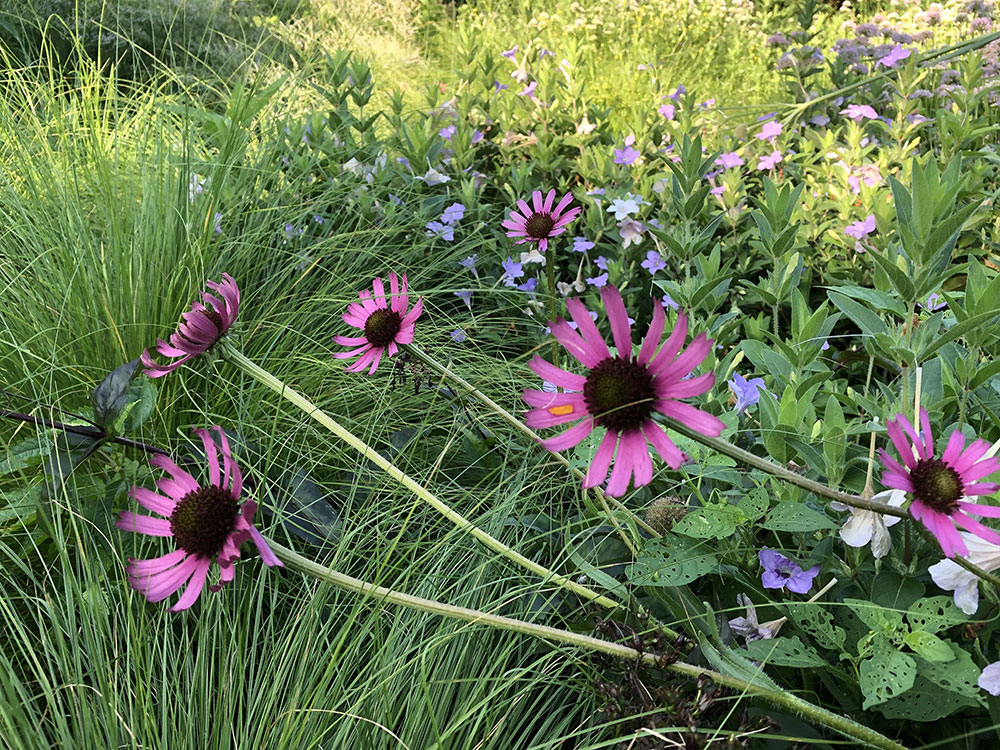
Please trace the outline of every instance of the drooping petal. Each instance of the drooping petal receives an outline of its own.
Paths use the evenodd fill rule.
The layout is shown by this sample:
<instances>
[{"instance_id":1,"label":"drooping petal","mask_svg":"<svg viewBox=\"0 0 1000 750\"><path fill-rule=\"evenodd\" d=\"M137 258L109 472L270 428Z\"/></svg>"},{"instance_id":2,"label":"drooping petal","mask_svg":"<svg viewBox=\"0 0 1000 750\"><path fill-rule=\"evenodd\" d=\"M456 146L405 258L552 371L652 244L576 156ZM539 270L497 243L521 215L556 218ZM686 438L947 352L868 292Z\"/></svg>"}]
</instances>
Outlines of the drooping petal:
<instances>
[{"instance_id":1,"label":"drooping petal","mask_svg":"<svg viewBox=\"0 0 1000 750\"><path fill-rule=\"evenodd\" d=\"M188 554L185 549L179 549L159 557L150 559L138 560L130 558L130 564L126 566L126 570L131 576L140 577L149 575L166 570L181 562Z\"/></svg>"},{"instance_id":2,"label":"drooping petal","mask_svg":"<svg viewBox=\"0 0 1000 750\"><path fill-rule=\"evenodd\" d=\"M582 486L586 489L597 486L604 482L607 476L619 437L616 431L608 430L603 437L589 467Z\"/></svg>"},{"instance_id":3,"label":"drooping petal","mask_svg":"<svg viewBox=\"0 0 1000 750\"><path fill-rule=\"evenodd\" d=\"M887 433L897 450L907 469L911 470L915 468L917 464L917 460L914 455L911 445L907 440L904 434L903 429L897 420L902 419L905 423L905 418L898 414L896 420L889 420L886 425Z\"/></svg>"},{"instance_id":4,"label":"drooping petal","mask_svg":"<svg viewBox=\"0 0 1000 750\"><path fill-rule=\"evenodd\" d=\"M211 562L207 557L203 559L199 559L194 570L182 595L176 603L168 609L170 612L177 612L187 609L193 605L202 591L204 587Z\"/></svg>"},{"instance_id":5,"label":"drooping petal","mask_svg":"<svg viewBox=\"0 0 1000 750\"><path fill-rule=\"evenodd\" d=\"M655 406L663 414L674 418L691 428L707 436L716 437L725 429L726 424L713 415L707 413L689 404L677 401L657 401Z\"/></svg>"},{"instance_id":6,"label":"drooping petal","mask_svg":"<svg viewBox=\"0 0 1000 750\"><path fill-rule=\"evenodd\" d=\"M673 469L678 469L683 463L683 454L661 427L651 420L647 420L643 425L642 430L647 441L655 448L662 459Z\"/></svg>"},{"instance_id":7,"label":"drooping petal","mask_svg":"<svg viewBox=\"0 0 1000 750\"><path fill-rule=\"evenodd\" d=\"M568 448L573 447L590 435L594 425L593 419L587 417L577 425L558 435L541 442L543 447L552 452L557 452Z\"/></svg>"},{"instance_id":8,"label":"drooping petal","mask_svg":"<svg viewBox=\"0 0 1000 750\"><path fill-rule=\"evenodd\" d=\"M626 491L633 471L635 459L635 453L626 441L626 437L629 433L621 433L618 449L605 492L609 497L621 497Z\"/></svg>"},{"instance_id":9,"label":"drooping petal","mask_svg":"<svg viewBox=\"0 0 1000 750\"><path fill-rule=\"evenodd\" d=\"M566 299L567 308L578 327L579 332L589 348L591 357L596 363L611 356L610 352L603 338L582 302L577 298Z\"/></svg>"}]
</instances>

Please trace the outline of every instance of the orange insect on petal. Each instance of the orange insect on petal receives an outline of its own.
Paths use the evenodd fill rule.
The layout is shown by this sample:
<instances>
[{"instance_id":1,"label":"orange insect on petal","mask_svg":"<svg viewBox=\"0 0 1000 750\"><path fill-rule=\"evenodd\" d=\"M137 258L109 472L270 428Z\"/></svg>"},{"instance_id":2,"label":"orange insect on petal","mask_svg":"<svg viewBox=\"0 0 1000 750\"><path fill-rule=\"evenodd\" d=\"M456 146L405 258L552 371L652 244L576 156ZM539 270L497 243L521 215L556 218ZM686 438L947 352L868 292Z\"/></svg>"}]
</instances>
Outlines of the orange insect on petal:
<instances>
[{"instance_id":1,"label":"orange insect on petal","mask_svg":"<svg viewBox=\"0 0 1000 750\"><path fill-rule=\"evenodd\" d=\"M549 413L556 416L561 416L571 414L574 410L573 405L569 404L554 406L548 408Z\"/></svg>"}]
</instances>

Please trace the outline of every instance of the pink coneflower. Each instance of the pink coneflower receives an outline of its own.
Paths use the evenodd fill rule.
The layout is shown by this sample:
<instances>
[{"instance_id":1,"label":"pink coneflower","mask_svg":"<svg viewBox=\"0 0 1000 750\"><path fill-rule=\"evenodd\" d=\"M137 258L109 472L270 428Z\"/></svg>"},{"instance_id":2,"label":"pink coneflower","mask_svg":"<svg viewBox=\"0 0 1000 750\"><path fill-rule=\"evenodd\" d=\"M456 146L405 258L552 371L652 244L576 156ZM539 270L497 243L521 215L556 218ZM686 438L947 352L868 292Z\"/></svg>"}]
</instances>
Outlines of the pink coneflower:
<instances>
[{"instance_id":1,"label":"pink coneflower","mask_svg":"<svg viewBox=\"0 0 1000 750\"><path fill-rule=\"evenodd\" d=\"M533 408L527 413L526 424L533 428L551 427L579 420L578 424L558 436L542 441L543 447L554 452L578 445L598 426L606 429L583 484L586 489L604 482L618 447L606 494L620 497L627 489L631 475L637 487L650 483L654 471L646 443L651 444L667 464L676 470L683 462L684 456L652 417L656 413L671 417L704 434L717 437L725 426L719 419L679 400L707 392L714 384L714 373L688 377L711 351L712 342L701 333L684 352L680 352L689 328L687 318L682 312L670 336L660 348L666 320L663 305L653 304L653 318L637 358L632 355L631 325L619 291L610 285L602 289L602 300L607 311L617 355L613 356L582 302L574 297L566 303L578 331L562 318L551 325L552 333L571 355L588 369L586 376L569 373L536 356L529 365L533 372L566 392L524 391L524 399Z\"/></svg>"},{"instance_id":2,"label":"pink coneflower","mask_svg":"<svg viewBox=\"0 0 1000 750\"><path fill-rule=\"evenodd\" d=\"M168 343L158 338L155 347L160 354L176 359L164 365L157 364L151 357L148 350L144 350L140 357L146 375L152 378L161 377L175 370L190 359L210 349L229 329L237 317L240 298L240 292L234 279L224 272L221 282L207 281L207 286L219 294L222 299L206 292L200 293L207 306L199 302L192 303L190 310L182 314L183 319L176 332L171 335Z\"/></svg>"},{"instance_id":3,"label":"pink coneflower","mask_svg":"<svg viewBox=\"0 0 1000 750\"><path fill-rule=\"evenodd\" d=\"M994 544L1000 544L1000 534L972 519L970 515L1000 517L1000 507L975 504L965 501L967 496L991 494L1000 488L998 484L977 481L1000 469L1000 462L995 457L983 458L990 446L986 441L977 440L965 449L965 436L958 430L952 432L942 458L935 458L932 433L927 412L921 407L922 440L908 420L901 413L887 423L888 434L903 460L905 467L890 457L884 449L879 452L886 469L881 480L887 487L904 490L912 496L910 514L925 525L939 542L946 557L954 557L956 553L967 556L969 551L953 522L975 535Z\"/></svg>"},{"instance_id":4,"label":"pink coneflower","mask_svg":"<svg viewBox=\"0 0 1000 750\"><path fill-rule=\"evenodd\" d=\"M127 569L130 584L152 603L165 599L187 584L186 589L169 611L179 611L191 607L204 588L214 558L220 569L219 584L210 586L211 591L217 591L234 578L234 561L240 557L239 546L252 539L265 565L284 567L252 523L258 505L252 501L239 502L242 489L241 473L231 455L225 432L215 425L221 443L223 465L221 473L217 445L207 429L194 430L203 442L208 464L210 484L202 486L187 472L163 454L150 458L150 465L165 470L170 476L157 479L156 484L162 495L142 487L133 486L129 493L139 504L162 517L150 516L123 511L116 525L119 529L161 537L173 537L178 549L159 558L144 560L129 559Z\"/></svg>"},{"instance_id":5,"label":"pink coneflower","mask_svg":"<svg viewBox=\"0 0 1000 750\"><path fill-rule=\"evenodd\" d=\"M389 278L391 305L387 304L384 285L380 277L373 279L373 293L366 290L359 292L360 303L351 303L342 318L348 324L363 331L363 337L335 336L334 341L340 345L357 347L349 351L333 353L335 358L344 359L360 355L357 361L345 369L351 372L360 372L370 365L369 375L374 373L383 355L390 357L398 352L398 345L413 343L415 324L422 312L422 299L418 299L410 311L407 287L407 276L403 274L401 290L396 274L390 271Z\"/></svg>"},{"instance_id":6,"label":"pink coneflower","mask_svg":"<svg viewBox=\"0 0 1000 750\"><path fill-rule=\"evenodd\" d=\"M540 252L546 252L549 239L564 232L567 225L576 218L581 210L580 206L566 210L572 199L572 193L566 193L553 210L553 204L556 192L553 188L543 200L541 191L534 191L532 197L533 211L523 199L518 201L517 205L521 212L512 211L510 217L502 222L502 226L509 230L506 236L519 238L516 243L537 242Z\"/></svg>"}]
</instances>

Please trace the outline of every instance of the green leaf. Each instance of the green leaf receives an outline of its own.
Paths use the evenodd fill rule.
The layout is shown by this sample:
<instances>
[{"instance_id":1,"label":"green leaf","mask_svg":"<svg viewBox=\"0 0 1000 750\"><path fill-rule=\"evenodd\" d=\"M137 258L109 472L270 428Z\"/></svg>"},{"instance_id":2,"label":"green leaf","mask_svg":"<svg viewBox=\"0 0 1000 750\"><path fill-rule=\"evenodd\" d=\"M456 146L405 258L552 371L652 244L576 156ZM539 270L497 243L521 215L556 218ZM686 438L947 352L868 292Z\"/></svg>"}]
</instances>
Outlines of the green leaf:
<instances>
[{"instance_id":1,"label":"green leaf","mask_svg":"<svg viewBox=\"0 0 1000 750\"><path fill-rule=\"evenodd\" d=\"M701 539L722 539L731 536L739 525L746 520L742 512L735 507L726 503L713 503L693 510L672 526L672 531L685 536Z\"/></svg>"},{"instance_id":2,"label":"green leaf","mask_svg":"<svg viewBox=\"0 0 1000 750\"><path fill-rule=\"evenodd\" d=\"M930 662L951 662L955 657L947 641L943 640L932 634L924 631L913 631L904 635L904 642L916 653L924 659Z\"/></svg>"},{"instance_id":3,"label":"green leaf","mask_svg":"<svg viewBox=\"0 0 1000 750\"><path fill-rule=\"evenodd\" d=\"M872 656L861 663L860 670L860 686L864 696L863 709L868 709L904 693L912 687L917 674L916 664L913 658L896 650L887 639L877 638L874 642L874 650Z\"/></svg>"},{"instance_id":4,"label":"green leaf","mask_svg":"<svg viewBox=\"0 0 1000 750\"><path fill-rule=\"evenodd\" d=\"M765 529L776 531L801 532L810 532L825 529L838 529L838 524L826 516L814 510L803 503L792 500L787 500L780 503L769 511L761 525Z\"/></svg>"},{"instance_id":5,"label":"green leaf","mask_svg":"<svg viewBox=\"0 0 1000 750\"><path fill-rule=\"evenodd\" d=\"M818 645L824 648L832 650L842 650L846 641L846 633L844 629L836 625L832 614L825 608L829 605L821 603L799 602L786 602L784 606L789 619L801 630L811 636Z\"/></svg>"},{"instance_id":6,"label":"green leaf","mask_svg":"<svg viewBox=\"0 0 1000 750\"><path fill-rule=\"evenodd\" d=\"M953 658L947 661L933 661L917 658L918 674L944 690L982 701L983 694L977 683L981 670L973 661L970 654L960 646L950 641L943 641L951 650Z\"/></svg>"},{"instance_id":7,"label":"green leaf","mask_svg":"<svg viewBox=\"0 0 1000 750\"><path fill-rule=\"evenodd\" d=\"M48 453L49 447L43 444L35 437L29 437L10 446L0 457L0 475L10 474L21 470L40 462L41 458Z\"/></svg>"},{"instance_id":8,"label":"green leaf","mask_svg":"<svg viewBox=\"0 0 1000 750\"><path fill-rule=\"evenodd\" d=\"M746 649L751 659L770 665L805 668L827 667L828 663L812 648L802 643L797 636L747 642Z\"/></svg>"},{"instance_id":9,"label":"green leaf","mask_svg":"<svg viewBox=\"0 0 1000 750\"><path fill-rule=\"evenodd\" d=\"M669 534L659 538L648 541L640 551L636 562L626 569L626 576L633 584L648 586L681 586L691 582L715 569L719 563L711 548L703 542Z\"/></svg>"},{"instance_id":10,"label":"green leaf","mask_svg":"<svg viewBox=\"0 0 1000 750\"><path fill-rule=\"evenodd\" d=\"M886 323L876 314L863 305L836 291L828 290L827 294L833 304L852 320L866 336L875 336L879 334L890 334L890 330Z\"/></svg>"},{"instance_id":11,"label":"green leaf","mask_svg":"<svg viewBox=\"0 0 1000 750\"><path fill-rule=\"evenodd\" d=\"M966 622L971 618L956 607L951 596L939 596L917 600L909 609L906 614L906 618L912 629L931 633L935 633L957 624Z\"/></svg>"},{"instance_id":12,"label":"green leaf","mask_svg":"<svg viewBox=\"0 0 1000 750\"><path fill-rule=\"evenodd\" d=\"M94 410L95 418L100 425L106 429L111 427L126 404L128 399L130 384L135 377L140 364L138 358L119 366L109 373L91 393L91 400Z\"/></svg>"},{"instance_id":13,"label":"green leaf","mask_svg":"<svg viewBox=\"0 0 1000 750\"><path fill-rule=\"evenodd\" d=\"M924 347L918 353L919 360L924 360L944 345L970 331L987 326L1000 316L997 312L992 311L973 316L953 326L945 332L935 337Z\"/></svg>"}]
</instances>

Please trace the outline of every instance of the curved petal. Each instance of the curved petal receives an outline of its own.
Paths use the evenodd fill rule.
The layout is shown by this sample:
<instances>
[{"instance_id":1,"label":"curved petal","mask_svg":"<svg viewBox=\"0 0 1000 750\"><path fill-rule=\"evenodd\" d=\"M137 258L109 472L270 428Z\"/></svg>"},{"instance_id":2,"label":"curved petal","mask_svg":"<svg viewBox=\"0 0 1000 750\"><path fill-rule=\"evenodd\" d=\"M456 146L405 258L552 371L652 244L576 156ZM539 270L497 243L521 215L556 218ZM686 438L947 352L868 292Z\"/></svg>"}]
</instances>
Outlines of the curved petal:
<instances>
[{"instance_id":1,"label":"curved petal","mask_svg":"<svg viewBox=\"0 0 1000 750\"><path fill-rule=\"evenodd\" d=\"M192 606L203 590L206 580L208 571L211 564L211 558L198 559L197 564L189 580L186 588L179 600L169 608L169 611L176 612L184 610Z\"/></svg>"},{"instance_id":2,"label":"curved petal","mask_svg":"<svg viewBox=\"0 0 1000 750\"><path fill-rule=\"evenodd\" d=\"M614 342L619 356L625 359L630 359L632 355L631 327L628 318L627 312L620 294L616 287L608 285L601 290L601 297L607 313L611 328Z\"/></svg>"},{"instance_id":3,"label":"curved petal","mask_svg":"<svg viewBox=\"0 0 1000 750\"><path fill-rule=\"evenodd\" d=\"M688 328L688 320L686 315L682 312L678 316L676 323L670 335L653 359L650 364L650 370L656 372L661 370L667 366L677 355L686 339Z\"/></svg>"},{"instance_id":4,"label":"curved petal","mask_svg":"<svg viewBox=\"0 0 1000 750\"><path fill-rule=\"evenodd\" d=\"M260 533L253 525L249 525L248 531L252 540L257 548L261 558L265 565L270 566L284 567L282 561L276 556Z\"/></svg>"},{"instance_id":5,"label":"curved petal","mask_svg":"<svg viewBox=\"0 0 1000 750\"><path fill-rule=\"evenodd\" d=\"M154 536L165 537L173 537L169 519L156 518L123 510L120 517L116 523L116 527L122 530Z\"/></svg>"},{"instance_id":6,"label":"curved petal","mask_svg":"<svg viewBox=\"0 0 1000 750\"><path fill-rule=\"evenodd\" d=\"M888 420L886 427L888 435L898 452L907 469L911 470L915 468L917 463L912 446L907 440L902 428L897 420L902 419L905 423L905 419L901 415L897 414L896 420Z\"/></svg>"},{"instance_id":7,"label":"curved petal","mask_svg":"<svg viewBox=\"0 0 1000 750\"><path fill-rule=\"evenodd\" d=\"M174 500L162 496L142 487L134 486L129 489L128 495L134 499L141 505L148 510L168 518L172 514L176 504Z\"/></svg>"},{"instance_id":8,"label":"curved petal","mask_svg":"<svg viewBox=\"0 0 1000 750\"><path fill-rule=\"evenodd\" d=\"M588 345L590 353L596 363L610 357L610 352L604 340L581 300L575 297L566 300L566 306L576 324L584 342Z\"/></svg>"},{"instance_id":9,"label":"curved petal","mask_svg":"<svg viewBox=\"0 0 1000 750\"><path fill-rule=\"evenodd\" d=\"M160 557L142 560L130 559L130 563L126 568L127 573L131 576L136 577L146 576L166 570L181 562L188 554L186 550L182 549L178 549Z\"/></svg>"},{"instance_id":10,"label":"curved petal","mask_svg":"<svg viewBox=\"0 0 1000 750\"><path fill-rule=\"evenodd\" d=\"M653 308L653 319L645 337L644 337L638 357L639 364L647 364L652 358L655 353L664 332L666 318L664 309L662 305L654 303Z\"/></svg>"},{"instance_id":11,"label":"curved petal","mask_svg":"<svg viewBox=\"0 0 1000 750\"><path fill-rule=\"evenodd\" d=\"M675 470L682 465L684 458L683 454L661 427L651 420L647 420L641 428L646 439L657 451L660 456L668 466Z\"/></svg>"},{"instance_id":12,"label":"curved petal","mask_svg":"<svg viewBox=\"0 0 1000 750\"><path fill-rule=\"evenodd\" d=\"M679 401L668 400L655 402L654 407L666 416L673 417L687 426L707 436L716 437L725 429L725 424L720 419L693 406Z\"/></svg>"},{"instance_id":13,"label":"curved petal","mask_svg":"<svg viewBox=\"0 0 1000 750\"><path fill-rule=\"evenodd\" d=\"M557 367L536 354L528 366L533 372L544 380L553 383L556 387L582 392L586 382L586 377L574 374Z\"/></svg>"},{"instance_id":14,"label":"curved petal","mask_svg":"<svg viewBox=\"0 0 1000 750\"><path fill-rule=\"evenodd\" d=\"M589 435L593 429L594 423L592 419L588 418L583 420L577 425L555 437L544 440L541 443L543 447L552 452L560 451L577 445Z\"/></svg>"},{"instance_id":15,"label":"curved petal","mask_svg":"<svg viewBox=\"0 0 1000 750\"><path fill-rule=\"evenodd\" d=\"M604 482L607 477L608 473L618 440L618 432L609 429L603 437L588 469L582 486L586 489L597 486Z\"/></svg>"},{"instance_id":16,"label":"curved petal","mask_svg":"<svg viewBox=\"0 0 1000 750\"><path fill-rule=\"evenodd\" d=\"M621 434L617 453L608 483L604 493L611 497L620 497L626 492L634 469L635 453L627 442L627 437L632 432L626 432Z\"/></svg>"}]
</instances>

